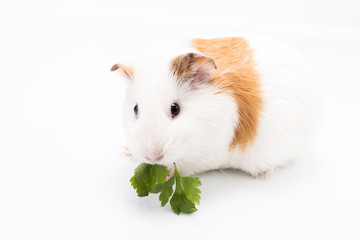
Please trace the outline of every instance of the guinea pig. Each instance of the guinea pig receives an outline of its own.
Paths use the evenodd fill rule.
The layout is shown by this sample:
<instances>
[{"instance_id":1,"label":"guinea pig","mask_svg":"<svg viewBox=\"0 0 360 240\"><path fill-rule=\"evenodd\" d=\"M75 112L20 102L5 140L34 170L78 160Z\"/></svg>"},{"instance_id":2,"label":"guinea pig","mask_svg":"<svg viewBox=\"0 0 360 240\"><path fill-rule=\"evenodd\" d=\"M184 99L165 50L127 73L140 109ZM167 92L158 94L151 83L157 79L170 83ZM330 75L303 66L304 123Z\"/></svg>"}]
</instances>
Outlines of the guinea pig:
<instances>
[{"instance_id":1,"label":"guinea pig","mask_svg":"<svg viewBox=\"0 0 360 240\"><path fill-rule=\"evenodd\" d=\"M121 72L127 83L127 87L123 110L123 120L130 150L133 158L141 162L165 165L171 172L174 161L180 173L185 176L209 170L232 168L241 170L254 176L265 175L277 168L299 157L306 149L313 138L316 129L318 102L311 77L311 72L306 62L298 53L281 41L262 36L247 36L245 37L230 37L211 39L193 39L183 42L177 42L155 48L146 54L133 66L115 64L110 70Z\"/></svg>"}]
</instances>

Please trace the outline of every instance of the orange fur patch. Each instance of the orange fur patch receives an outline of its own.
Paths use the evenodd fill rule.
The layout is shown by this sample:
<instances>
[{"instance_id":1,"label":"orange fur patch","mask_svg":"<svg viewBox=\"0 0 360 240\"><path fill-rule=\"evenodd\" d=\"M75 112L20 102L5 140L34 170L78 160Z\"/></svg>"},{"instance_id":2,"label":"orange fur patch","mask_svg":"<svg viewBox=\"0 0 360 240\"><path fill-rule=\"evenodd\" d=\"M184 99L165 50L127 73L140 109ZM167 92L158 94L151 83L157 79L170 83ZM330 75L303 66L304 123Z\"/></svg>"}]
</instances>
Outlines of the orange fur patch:
<instances>
[{"instance_id":1,"label":"orange fur patch","mask_svg":"<svg viewBox=\"0 0 360 240\"><path fill-rule=\"evenodd\" d=\"M194 48L215 61L217 68L217 72L210 82L220 88L222 93L230 94L234 99L238 106L239 119L230 148L239 147L243 150L254 138L256 134L259 116L259 112L262 106L262 101L260 87L260 78L258 73L255 68L256 64L253 58L253 50L249 49L249 45L244 38L233 37L235 38L201 39L193 39L191 42Z\"/></svg>"}]
</instances>

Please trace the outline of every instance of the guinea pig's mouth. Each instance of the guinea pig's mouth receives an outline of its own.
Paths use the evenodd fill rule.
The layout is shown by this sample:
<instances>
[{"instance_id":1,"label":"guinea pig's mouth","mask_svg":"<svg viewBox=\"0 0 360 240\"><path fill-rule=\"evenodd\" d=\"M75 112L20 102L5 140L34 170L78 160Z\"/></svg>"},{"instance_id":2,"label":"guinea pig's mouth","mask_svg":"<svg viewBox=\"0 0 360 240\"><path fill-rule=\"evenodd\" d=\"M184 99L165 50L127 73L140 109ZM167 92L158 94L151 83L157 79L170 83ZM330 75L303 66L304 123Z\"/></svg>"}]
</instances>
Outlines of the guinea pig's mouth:
<instances>
[{"instance_id":1,"label":"guinea pig's mouth","mask_svg":"<svg viewBox=\"0 0 360 240\"><path fill-rule=\"evenodd\" d=\"M164 154L160 154L162 155L158 155L152 158L151 158L147 156L145 156L145 159L149 161L150 162L151 162L155 163L160 161L164 158Z\"/></svg>"}]
</instances>

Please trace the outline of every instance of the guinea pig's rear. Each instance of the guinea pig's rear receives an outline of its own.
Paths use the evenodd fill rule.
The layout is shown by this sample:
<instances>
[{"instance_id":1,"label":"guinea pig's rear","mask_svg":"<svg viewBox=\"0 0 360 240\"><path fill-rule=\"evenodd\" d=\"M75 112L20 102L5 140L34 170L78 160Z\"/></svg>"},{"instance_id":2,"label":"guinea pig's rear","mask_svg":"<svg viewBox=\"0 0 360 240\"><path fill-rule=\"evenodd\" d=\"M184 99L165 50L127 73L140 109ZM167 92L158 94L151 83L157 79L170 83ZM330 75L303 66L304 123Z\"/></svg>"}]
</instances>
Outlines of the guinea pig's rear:
<instances>
[{"instance_id":1,"label":"guinea pig's rear","mask_svg":"<svg viewBox=\"0 0 360 240\"><path fill-rule=\"evenodd\" d=\"M142 161L167 165L170 169L174 160L183 176L203 171L221 168L231 168L240 169L254 176L265 174L299 157L307 148L312 141L317 130L319 103L318 93L306 62L292 49L280 41L261 36L247 36L213 39L196 39L155 50L136 67L131 68L115 64L112 70L120 69L124 76L129 79L127 95L124 106L124 120L131 150L135 158ZM176 117L172 112L175 107Z\"/></svg>"},{"instance_id":2,"label":"guinea pig's rear","mask_svg":"<svg viewBox=\"0 0 360 240\"><path fill-rule=\"evenodd\" d=\"M284 165L297 158L306 151L310 144L313 142L318 131L321 114L321 97L311 70L306 61L295 51L286 44L278 40L272 38L261 36L247 36L246 39L249 44L249 48L253 50L253 59L256 64L255 69L259 75L260 89L260 95L262 99L262 106L259 112L259 121L257 127L256 136L252 142L243 150L234 147L228 162L224 164L224 167L232 167L239 168L255 176L268 173L280 166Z\"/></svg>"}]
</instances>

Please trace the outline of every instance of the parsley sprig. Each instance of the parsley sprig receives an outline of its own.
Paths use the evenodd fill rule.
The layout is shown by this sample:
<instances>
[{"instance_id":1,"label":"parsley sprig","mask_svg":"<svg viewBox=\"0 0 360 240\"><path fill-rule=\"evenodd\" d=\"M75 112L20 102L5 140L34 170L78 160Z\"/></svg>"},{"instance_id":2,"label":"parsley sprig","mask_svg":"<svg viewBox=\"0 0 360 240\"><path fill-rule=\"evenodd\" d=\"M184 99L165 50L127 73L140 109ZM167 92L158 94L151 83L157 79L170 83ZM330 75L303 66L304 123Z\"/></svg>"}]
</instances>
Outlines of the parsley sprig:
<instances>
[{"instance_id":1,"label":"parsley sprig","mask_svg":"<svg viewBox=\"0 0 360 240\"><path fill-rule=\"evenodd\" d=\"M130 180L131 184L136 191L139 197L147 196L151 193L160 193L159 198L162 207L166 205L169 201L173 212L179 215L181 213L191 213L197 211L195 204L200 204L200 191L198 187L202 185L198 177L182 177L177 168L174 162L174 175L166 181L166 176L169 176L169 172L166 166L154 164L156 165L141 163L135 170L134 176ZM175 191L172 189L175 183Z\"/></svg>"}]
</instances>

